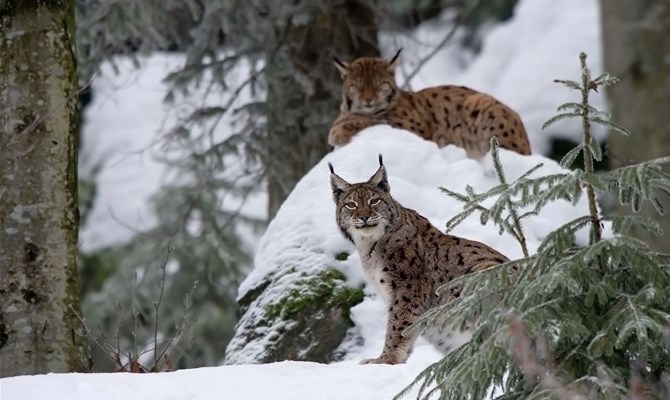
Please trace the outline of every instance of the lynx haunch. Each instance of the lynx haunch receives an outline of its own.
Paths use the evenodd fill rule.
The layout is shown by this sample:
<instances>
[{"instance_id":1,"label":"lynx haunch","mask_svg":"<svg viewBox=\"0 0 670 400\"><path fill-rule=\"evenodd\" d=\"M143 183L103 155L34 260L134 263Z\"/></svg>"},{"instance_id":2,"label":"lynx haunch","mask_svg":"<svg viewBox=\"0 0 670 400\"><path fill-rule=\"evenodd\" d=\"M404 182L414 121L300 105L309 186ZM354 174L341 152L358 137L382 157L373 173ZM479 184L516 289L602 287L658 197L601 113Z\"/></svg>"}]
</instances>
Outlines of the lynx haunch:
<instances>
[{"instance_id":1,"label":"lynx haunch","mask_svg":"<svg viewBox=\"0 0 670 400\"><path fill-rule=\"evenodd\" d=\"M359 254L367 280L375 287L387 306L388 318L384 348L380 356L375 359L366 359L361 363L375 363L396 364L405 362L418 335L417 330L405 330L426 311L444 303L454 296L460 296L460 289L452 289L450 293L438 297L436 289L454 279L469 273L490 268L508 261L505 256L483 243L442 233L425 218L413 210L404 207L392 198L385 168L380 154L378 171L366 182L350 184L336 174L330 164L332 192L336 206L336 222L343 236L354 244ZM424 331L423 336L445 354L465 342L457 333L437 326Z\"/></svg>"},{"instance_id":2,"label":"lynx haunch","mask_svg":"<svg viewBox=\"0 0 670 400\"><path fill-rule=\"evenodd\" d=\"M331 127L328 138L329 144L335 147L349 143L352 137L363 129L374 125L385 124L410 131L442 147L451 144L464 148L469 158L479 158L488 152L491 136L497 136L501 147L522 154L530 154L530 147L525 128L518 114L491 96L463 86L443 86L431 87L415 92L401 90L396 84L394 70L400 51L390 60L371 57L360 58L350 64L335 59L335 64L343 79L340 114Z\"/></svg>"}]
</instances>

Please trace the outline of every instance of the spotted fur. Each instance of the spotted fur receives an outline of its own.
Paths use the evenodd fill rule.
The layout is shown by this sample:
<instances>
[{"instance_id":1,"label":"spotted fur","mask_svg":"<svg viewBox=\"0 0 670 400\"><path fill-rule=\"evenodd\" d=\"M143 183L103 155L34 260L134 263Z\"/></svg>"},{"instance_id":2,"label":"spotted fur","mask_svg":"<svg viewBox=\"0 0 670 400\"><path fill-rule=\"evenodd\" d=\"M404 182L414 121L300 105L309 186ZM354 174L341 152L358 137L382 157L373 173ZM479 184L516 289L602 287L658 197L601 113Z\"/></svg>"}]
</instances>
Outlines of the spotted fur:
<instances>
[{"instance_id":1,"label":"spotted fur","mask_svg":"<svg viewBox=\"0 0 670 400\"><path fill-rule=\"evenodd\" d=\"M447 301L453 296L460 296L460 289L455 289L443 296L436 295L437 288L464 274L489 268L508 261L505 256L483 243L451 235L443 234L426 219L415 211L404 207L391 197L386 171L380 155L380 167L367 182L351 184L335 174L331 164L331 185L336 208L336 221L342 235L356 246L367 280L375 286L388 308L388 318L384 348L379 358L362 360L362 363L377 363L396 364L405 362L418 335L416 331L404 331L424 312ZM445 353L467 341L467 332L455 332L433 327L423 333L424 337L440 350Z\"/></svg>"},{"instance_id":2,"label":"spotted fur","mask_svg":"<svg viewBox=\"0 0 670 400\"><path fill-rule=\"evenodd\" d=\"M335 64L343 79L341 98L340 115L333 123L328 138L329 144L335 147L347 144L356 133L369 126L385 124L410 131L442 147L451 144L464 148L469 158L479 158L488 152L492 135L497 136L501 147L523 154L531 154L530 147L525 128L518 114L491 96L463 86L440 86L427 88L417 92L401 90L396 84L394 69L399 53L390 60L367 57L358 59L350 64L335 59Z\"/></svg>"}]
</instances>

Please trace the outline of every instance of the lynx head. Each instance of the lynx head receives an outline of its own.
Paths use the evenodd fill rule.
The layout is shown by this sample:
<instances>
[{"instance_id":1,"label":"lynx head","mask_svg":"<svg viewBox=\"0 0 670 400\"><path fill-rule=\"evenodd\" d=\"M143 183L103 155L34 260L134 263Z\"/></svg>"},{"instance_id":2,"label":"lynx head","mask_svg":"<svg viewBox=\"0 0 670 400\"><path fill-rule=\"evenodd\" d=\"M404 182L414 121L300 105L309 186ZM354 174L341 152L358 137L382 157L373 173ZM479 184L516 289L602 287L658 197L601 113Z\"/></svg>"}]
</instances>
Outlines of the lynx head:
<instances>
[{"instance_id":1,"label":"lynx head","mask_svg":"<svg viewBox=\"0 0 670 400\"><path fill-rule=\"evenodd\" d=\"M374 175L366 182L350 184L334 173L333 166L329 163L331 174L331 185L336 206L336 219L338 226L344 237L355 244L360 244L363 240L375 241L384 235L397 219L400 205L390 196L390 188L387 178L387 174L380 154L379 159L380 166Z\"/></svg>"},{"instance_id":2,"label":"lynx head","mask_svg":"<svg viewBox=\"0 0 670 400\"><path fill-rule=\"evenodd\" d=\"M343 78L341 111L364 115L373 115L384 111L391 107L397 96L398 88L395 81L394 70L397 59L402 49L400 49L392 59L388 60L380 58L368 57L360 58L349 64L334 58L334 63Z\"/></svg>"}]
</instances>

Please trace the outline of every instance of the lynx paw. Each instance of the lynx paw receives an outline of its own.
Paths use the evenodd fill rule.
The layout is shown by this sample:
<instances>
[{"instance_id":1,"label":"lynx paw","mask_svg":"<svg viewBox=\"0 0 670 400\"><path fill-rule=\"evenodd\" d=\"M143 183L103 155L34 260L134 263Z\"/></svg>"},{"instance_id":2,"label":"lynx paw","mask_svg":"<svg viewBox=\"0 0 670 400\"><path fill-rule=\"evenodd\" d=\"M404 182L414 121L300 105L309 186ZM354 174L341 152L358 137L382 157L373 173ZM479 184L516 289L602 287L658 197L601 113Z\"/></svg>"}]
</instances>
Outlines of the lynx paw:
<instances>
[{"instance_id":1,"label":"lynx paw","mask_svg":"<svg viewBox=\"0 0 670 400\"><path fill-rule=\"evenodd\" d=\"M330 146L337 147L342 146L347 144L350 142L353 135L343 129L339 127L335 127L330 130L328 137L328 142Z\"/></svg>"},{"instance_id":2,"label":"lynx paw","mask_svg":"<svg viewBox=\"0 0 670 400\"><path fill-rule=\"evenodd\" d=\"M363 359L359 362L360 365L371 364L386 364L393 365L398 364L400 363L396 360L389 359L382 357L377 358Z\"/></svg>"}]
</instances>

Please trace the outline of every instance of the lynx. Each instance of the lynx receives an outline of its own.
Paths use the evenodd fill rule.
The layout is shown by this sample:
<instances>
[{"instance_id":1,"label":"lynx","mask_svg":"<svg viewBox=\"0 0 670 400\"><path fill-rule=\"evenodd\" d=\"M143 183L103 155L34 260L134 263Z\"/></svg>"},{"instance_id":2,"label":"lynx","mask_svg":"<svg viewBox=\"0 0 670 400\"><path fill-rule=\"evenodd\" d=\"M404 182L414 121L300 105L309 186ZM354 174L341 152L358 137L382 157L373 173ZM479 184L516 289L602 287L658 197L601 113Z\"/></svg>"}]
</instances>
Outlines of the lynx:
<instances>
[{"instance_id":1,"label":"lynx","mask_svg":"<svg viewBox=\"0 0 670 400\"><path fill-rule=\"evenodd\" d=\"M437 288L462 275L490 268L508 261L505 256L483 243L442 233L425 218L413 210L404 207L391 197L386 171L380 154L378 171L366 182L351 184L335 174L333 166L329 163L333 196L336 206L336 222L344 238L353 243L358 251L367 280L375 287L389 309L384 348L380 356L374 359L365 359L360 363L396 364L405 362L418 335L416 330L405 331L426 311L460 295L460 289L454 289L448 295L439 296L435 293ZM459 345L456 335L433 326L423 333L424 337L439 350L446 353Z\"/></svg>"},{"instance_id":2,"label":"lynx","mask_svg":"<svg viewBox=\"0 0 670 400\"><path fill-rule=\"evenodd\" d=\"M530 154L530 146L524 126L518 114L491 96L463 86L444 86L432 87L416 92L400 90L395 81L394 70L400 51L390 60L367 57L358 59L350 64L334 59L335 64L343 79L340 114L331 127L328 138L329 144L335 147L347 144L356 133L367 127L380 124L387 124L410 131L442 147L451 144L464 148L469 158L479 158L488 152L492 135L497 136L501 147L523 154Z\"/></svg>"}]
</instances>

